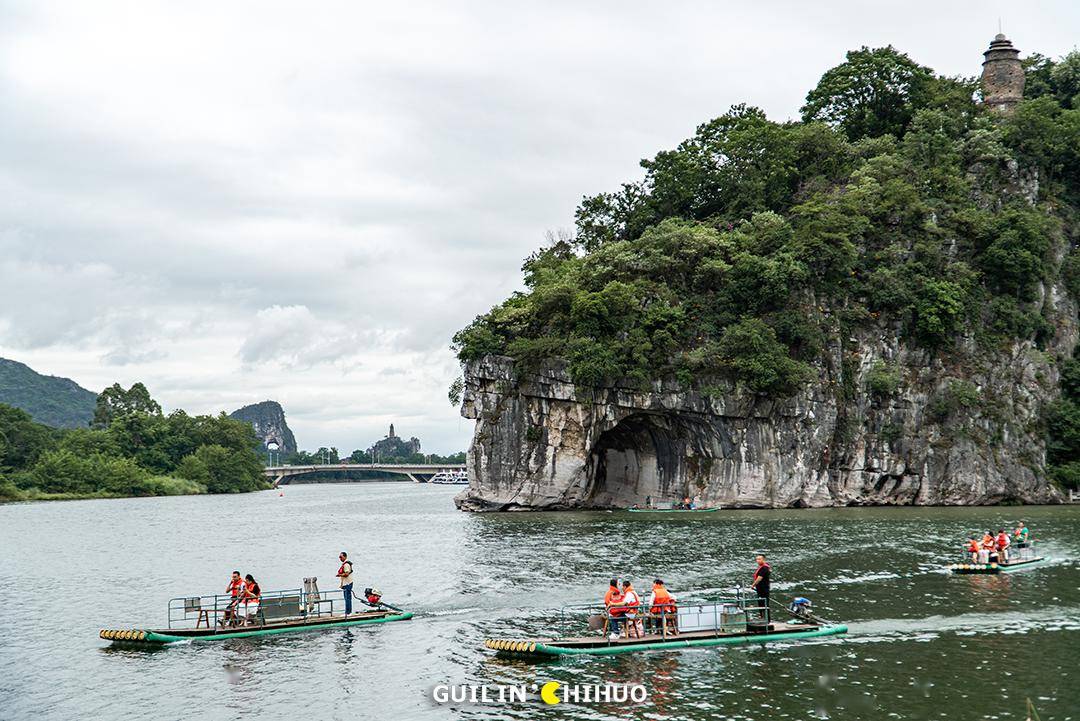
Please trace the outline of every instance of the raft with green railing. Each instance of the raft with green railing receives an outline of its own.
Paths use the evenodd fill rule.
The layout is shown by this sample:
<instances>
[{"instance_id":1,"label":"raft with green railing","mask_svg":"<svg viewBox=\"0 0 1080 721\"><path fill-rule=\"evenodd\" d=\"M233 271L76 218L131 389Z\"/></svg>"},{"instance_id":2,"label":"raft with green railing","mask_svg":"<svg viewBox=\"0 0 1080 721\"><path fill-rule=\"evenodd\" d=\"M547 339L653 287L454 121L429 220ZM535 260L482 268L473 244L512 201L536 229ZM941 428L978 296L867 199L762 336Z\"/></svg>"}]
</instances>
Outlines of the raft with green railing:
<instances>
[{"instance_id":1,"label":"raft with green railing","mask_svg":"<svg viewBox=\"0 0 1080 721\"><path fill-rule=\"evenodd\" d=\"M500 654L537 657L572 655L609 655L754 643L787 642L845 634L847 626L826 621L811 612L812 604L807 598L796 597L788 607L739 589L724 597L702 600L685 598L670 605L642 606L631 609L621 606L606 607L593 604L564 606L549 625L556 635L546 638L487 638L483 646ZM774 620L774 608L792 617L787 621ZM589 632L585 635L579 635L586 627Z\"/></svg>"},{"instance_id":2,"label":"raft with green railing","mask_svg":"<svg viewBox=\"0 0 1080 721\"><path fill-rule=\"evenodd\" d=\"M411 619L414 614L407 612L398 614L386 614L367 616L358 615L345 618L339 617L333 620L326 619L295 623L260 626L247 626L219 629L204 629L197 635L186 630L178 632L170 629L158 630L128 629L102 629L99 634L101 638L120 644L164 645L182 642L203 642L276 635L288 633L384 623Z\"/></svg>"},{"instance_id":3,"label":"raft with green railing","mask_svg":"<svg viewBox=\"0 0 1080 721\"><path fill-rule=\"evenodd\" d=\"M1004 563L959 563L951 564L948 568L952 573L961 575L970 574L987 574L991 575L1005 573L1009 573L1028 568L1045 562L1046 558L1040 557L1014 561Z\"/></svg>"},{"instance_id":4,"label":"raft with green railing","mask_svg":"<svg viewBox=\"0 0 1080 721\"><path fill-rule=\"evenodd\" d=\"M700 633L675 637L608 640L597 638L584 645L579 641L500 639L486 639L484 645L488 648L504 654L524 656L601 655L614 655L650 651L660 651L754 643L786 642L844 634L848 629L846 625L825 625L773 624L773 630L766 632L745 632L720 634Z\"/></svg>"},{"instance_id":5,"label":"raft with green railing","mask_svg":"<svg viewBox=\"0 0 1080 721\"><path fill-rule=\"evenodd\" d=\"M362 597L356 596L357 603L363 610L345 613L343 596L340 590L319 592L315 578L305 579L305 588L263 593L258 606L245 606L229 595L216 595L174 598L169 601L167 626L162 628L101 629L98 637L118 645L156 647L185 642L200 643L242 638L264 637L309 631L380 624L411 619L412 613L381 603L367 603Z\"/></svg>"},{"instance_id":6,"label":"raft with green railing","mask_svg":"<svg viewBox=\"0 0 1080 721\"><path fill-rule=\"evenodd\" d=\"M950 564L946 567L951 573L961 575L992 575L1004 573L1009 573L1019 570L1030 568L1046 561L1046 558L1038 555L1034 539L1027 541L1022 541L1009 546L1007 551L1002 554L1007 560L1003 562L998 562L996 553L990 556L988 562L961 562Z\"/></svg>"}]
</instances>

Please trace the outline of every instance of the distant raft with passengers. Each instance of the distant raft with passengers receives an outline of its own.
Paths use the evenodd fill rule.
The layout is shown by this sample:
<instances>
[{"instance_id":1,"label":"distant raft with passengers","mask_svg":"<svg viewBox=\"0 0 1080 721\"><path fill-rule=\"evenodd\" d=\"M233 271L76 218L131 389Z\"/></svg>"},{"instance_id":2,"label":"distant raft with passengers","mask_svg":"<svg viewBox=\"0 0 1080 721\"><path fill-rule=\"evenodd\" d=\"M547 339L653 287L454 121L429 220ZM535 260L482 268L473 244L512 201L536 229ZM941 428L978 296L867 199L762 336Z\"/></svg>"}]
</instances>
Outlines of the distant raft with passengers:
<instances>
[{"instance_id":1,"label":"distant raft with passengers","mask_svg":"<svg viewBox=\"0 0 1080 721\"><path fill-rule=\"evenodd\" d=\"M829 623L813 615L811 602L805 598L797 598L784 610L792 617L786 622L772 621L768 599L746 594L739 590L726 597L716 599L684 601L676 605L674 601L643 608L637 613L614 615L613 608L596 605L567 606L560 610L560 625L568 634L549 638L488 638L483 645L501 655L538 658L568 655L612 655L638 652L753 643L785 642L843 634L848 630L845 625ZM587 628L595 635L569 635ZM618 633L608 633L613 626L620 629Z\"/></svg>"},{"instance_id":2,"label":"distant raft with passengers","mask_svg":"<svg viewBox=\"0 0 1080 721\"><path fill-rule=\"evenodd\" d=\"M688 496L679 502L653 502L652 498L647 496L643 505L634 505L628 508L629 512L646 513L702 513L715 512L721 510L719 506L711 507L702 507L700 500L696 498L692 499Z\"/></svg>"},{"instance_id":3,"label":"distant raft with passengers","mask_svg":"<svg viewBox=\"0 0 1080 721\"><path fill-rule=\"evenodd\" d=\"M964 549L965 561L948 565L948 569L951 573L960 575L977 574L1001 574L1032 567L1047 560L1038 554L1034 540L1030 538L1029 530L1022 521L1010 537L1002 528L995 534L989 530L983 534L981 540L975 535L970 536Z\"/></svg>"},{"instance_id":4,"label":"distant raft with passengers","mask_svg":"<svg viewBox=\"0 0 1080 721\"><path fill-rule=\"evenodd\" d=\"M365 589L365 596L357 597L366 607L364 611L345 613L340 590L319 591L316 577L304 578L303 588L276 591L260 592L257 604L245 606L242 595L226 594L174 598L169 601L167 624L164 628L101 629L99 636L115 645L128 645L145 648L159 647L182 642L206 642L374 624L408 620L413 614L382 602L380 593L374 588Z\"/></svg>"}]
</instances>

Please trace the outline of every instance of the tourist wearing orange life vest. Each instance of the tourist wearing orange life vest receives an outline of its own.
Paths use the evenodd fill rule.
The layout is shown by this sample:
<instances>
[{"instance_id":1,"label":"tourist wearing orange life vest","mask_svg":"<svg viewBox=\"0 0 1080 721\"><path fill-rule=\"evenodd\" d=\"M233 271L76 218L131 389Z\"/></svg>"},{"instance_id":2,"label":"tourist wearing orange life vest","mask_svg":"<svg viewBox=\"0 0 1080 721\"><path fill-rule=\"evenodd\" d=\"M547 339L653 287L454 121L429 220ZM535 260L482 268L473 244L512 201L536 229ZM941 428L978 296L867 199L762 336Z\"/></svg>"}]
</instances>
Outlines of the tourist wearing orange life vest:
<instances>
[{"instance_id":1,"label":"tourist wearing orange life vest","mask_svg":"<svg viewBox=\"0 0 1080 721\"><path fill-rule=\"evenodd\" d=\"M974 536L970 536L968 541L966 550L971 554L971 561L977 564L980 550L980 545L978 541Z\"/></svg>"},{"instance_id":2,"label":"tourist wearing orange life vest","mask_svg":"<svg viewBox=\"0 0 1080 721\"><path fill-rule=\"evenodd\" d=\"M981 542L978 563L990 563L990 554L994 551L996 544L993 534L989 531L986 531Z\"/></svg>"},{"instance_id":3,"label":"tourist wearing orange life vest","mask_svg":"<svg viewBox=\"0 0 1080 721\"><path fill-rule=\"evenodd\" d=\"M677 623L671 623L675 618L677 611L675 603L676 599L671 595L661 579L655 579L649 599L649 609L650 617L648 621L650 626L662 633L665 622L672 626L677 634Z\"/></svg>"},{"instance_id":4,"label":"tourist wearing orange life vest","mask_svg":"<svg viewBox=\"0 0 1080 721\"><path fill-rule=\"evenodd\" d=\"M242 591L243 583L239 570L233 570L230 581L227 586L226 591L231 597L221 620L221 625L226 625L235 618L237 606L239 601L238 597Z\"/></svg>"},{"instance_id":5,"label":"tourist wearing orange life vest","mask_svg":"<svg viewBox=\"0 0 1080 721\"><path fill-rule=\"evenodd\" d=\"M609 638L614 639L619 637L623 620L625 609L622 605L623 601L623 595L619 589L618 584L618 580L613 578L610 583L609 590L605 593L604 602L609 621L608 627L610 633Z\"/></svg>"},{"instance_id":6,"label":"tourist wearing orange life vest","mask_svg":"<svg viewBox=\"0 0 1080 721\"><path fill-rule=\"evenodd\" d=\"M996 540L996 546L999 563L1007 563L1009 553L1008 549L1011 544L1008 534L1002 529L999 530Z\"/></svg>"},{"instance_id":7,"label":"tourist wearing orange life vest","mask_svg":"<svg viewBox=\"0 0 1080 721\"><path fill-rule=\"evenodd\" d=\"M613 602L612 600L614 596L619 595L618 581L616 578L612 578L609 583L609 587L604 597L604 605L606 609L611 607Z\"/></svg>"},{"instance_id":8,"label":"tourist wearing orange life vest","mask_svg":"<svg viewBox=\"0 0 1080 721\"><path fill-rule=\"evenodd\" d=\"M638 611L641 604L640 599L629 580L622 580L622 605L625 609L625 613L627 625L627 636L631 629L635 630L638 636L642 635L641 621L638 617Z\"/></svg>"},{"instance_id":9,"label":"tourist wearing orange life vest","mask_svg":"<svg viewBox=\"0 0 1080 721\"><path fill-rule=\"evenodd\" d=\"M249 624L254 623L254 620L258 613L261 597L261 588L250 573L245 576L245 582L240 593L240 601L243 606L245 616Z\"/></svg>"}]
</instances>

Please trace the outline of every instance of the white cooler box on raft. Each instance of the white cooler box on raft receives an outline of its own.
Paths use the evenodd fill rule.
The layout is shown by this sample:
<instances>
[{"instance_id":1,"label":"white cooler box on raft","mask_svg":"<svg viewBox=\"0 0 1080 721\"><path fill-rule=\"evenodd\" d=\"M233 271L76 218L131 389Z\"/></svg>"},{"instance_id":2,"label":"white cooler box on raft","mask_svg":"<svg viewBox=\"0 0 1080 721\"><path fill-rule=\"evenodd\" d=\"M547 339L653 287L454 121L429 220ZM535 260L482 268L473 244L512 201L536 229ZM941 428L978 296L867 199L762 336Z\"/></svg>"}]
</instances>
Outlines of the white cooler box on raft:
<instances>
[{"instance_id":1,"label":"white cooler box on raft","mask_svg":"<svg viewBox=\"0 0 1080 721\"><path fill-rule=\"evenodd\" d=\"M686 632L708 630L743 630L746 625L746 614L735 604L722 603L718 604L710 604L692 605L678 608L678 627L680 632Z\"/></svg>"}]
</instances>

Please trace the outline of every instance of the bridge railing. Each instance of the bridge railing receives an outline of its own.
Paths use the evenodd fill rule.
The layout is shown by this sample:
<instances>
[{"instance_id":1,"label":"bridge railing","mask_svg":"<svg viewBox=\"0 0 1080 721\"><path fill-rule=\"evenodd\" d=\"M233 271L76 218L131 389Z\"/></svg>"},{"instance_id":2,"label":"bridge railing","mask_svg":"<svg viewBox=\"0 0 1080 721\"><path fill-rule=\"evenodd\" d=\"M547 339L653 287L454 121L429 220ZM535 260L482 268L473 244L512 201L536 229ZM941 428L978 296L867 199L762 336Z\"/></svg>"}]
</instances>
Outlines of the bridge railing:
<instances>
[{"instance_id":1,"label":"bridge railing","mask_svg":"<svg viewBox=\"0 0 1080 721\"><path fill-rule=\"evenodd\" d=\"M366 469L422 472L444 470L466 470L466 464L311 464L309 465L294 465L268 466L264 468L264 472L275 472L325 470L362 470Z\"/></svg>"}]
</instances>

